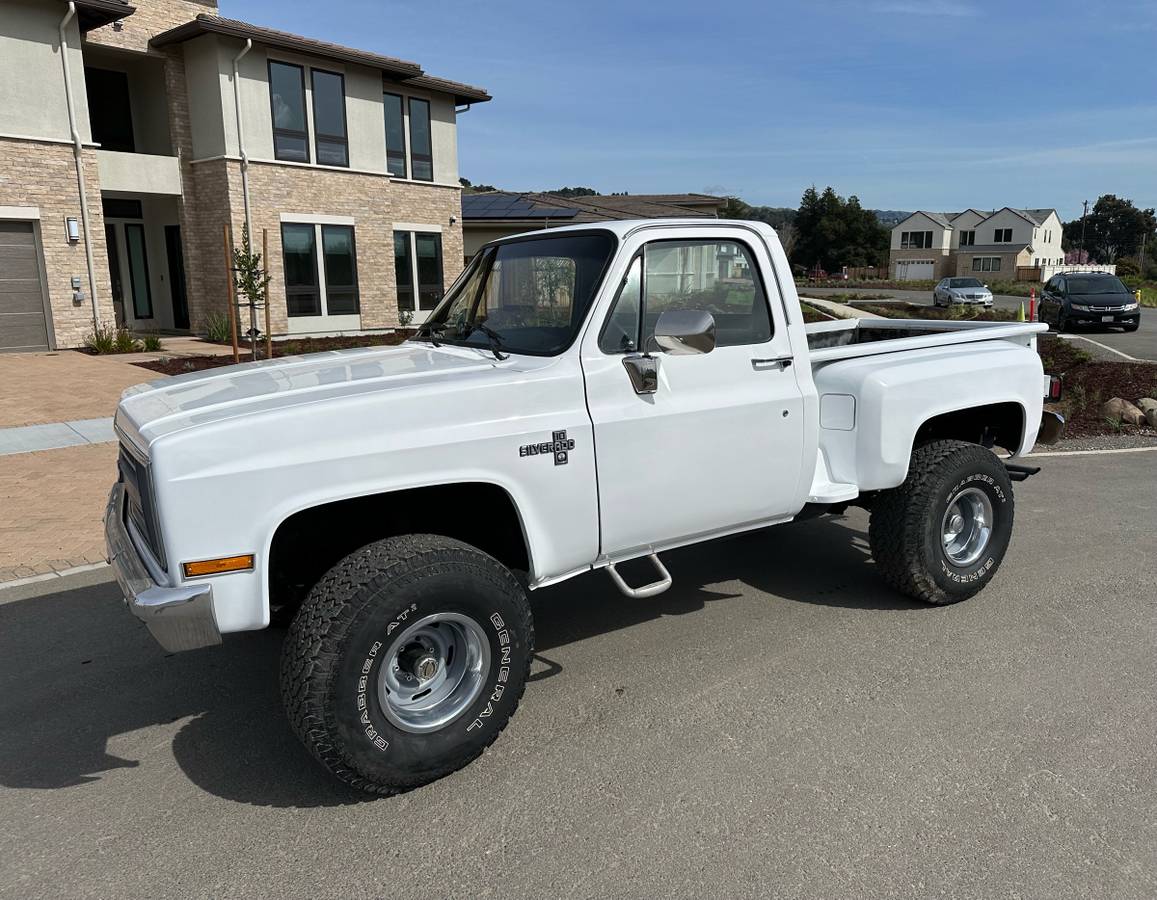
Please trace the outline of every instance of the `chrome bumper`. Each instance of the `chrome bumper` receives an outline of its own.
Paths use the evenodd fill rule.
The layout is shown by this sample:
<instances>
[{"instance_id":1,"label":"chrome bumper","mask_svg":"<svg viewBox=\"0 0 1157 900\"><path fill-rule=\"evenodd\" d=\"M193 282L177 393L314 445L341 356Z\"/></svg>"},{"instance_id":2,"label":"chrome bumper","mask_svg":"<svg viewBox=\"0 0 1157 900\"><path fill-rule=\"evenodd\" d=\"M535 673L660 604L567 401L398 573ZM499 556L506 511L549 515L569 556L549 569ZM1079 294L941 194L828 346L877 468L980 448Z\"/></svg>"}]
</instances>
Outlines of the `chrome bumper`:
<instances>
[{"instance_id":1,"label":"chrome bumper","mask_svg":"<svg viewBox=\"0 0 1157 900\"><path fill-rule=\"evenodd\" d=\"M136 617L144 622L153 636L165 650L172 652L195 649L222 643L213 610L211 586L206 583L173 587L158 585L136 549L125 525L125 488L119 482L111 492L105 513L104 526L108 558L129 608Z\"/></svg>"}]
</instances>

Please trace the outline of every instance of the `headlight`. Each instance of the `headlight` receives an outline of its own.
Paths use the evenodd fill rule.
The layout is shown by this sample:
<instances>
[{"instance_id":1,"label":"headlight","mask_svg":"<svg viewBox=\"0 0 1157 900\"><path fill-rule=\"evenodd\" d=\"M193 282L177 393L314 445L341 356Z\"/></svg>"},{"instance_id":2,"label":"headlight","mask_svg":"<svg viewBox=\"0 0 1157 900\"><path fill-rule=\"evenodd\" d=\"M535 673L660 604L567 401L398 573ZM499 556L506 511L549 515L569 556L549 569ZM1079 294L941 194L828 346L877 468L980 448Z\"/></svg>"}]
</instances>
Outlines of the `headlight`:
<instances>
[{"instance_id":1,"label":"headlight","mask_svg":"<svg viewBox=\"0 0 1157 900\"><path fill-rule=\"evenodd\" d=\"M1137 302L1127 304L1123 307L1124 311L1132 311L1138 309L1139 305Z\"/></svg>"},{"instance_id":2,"label":"headlight","mask_svg":"<svg viewBox=\"0 0 1157 900\"><path fill-rule=\"evenodd\" d=\"M1071 309L1075 311L1085 312L1089 312L1089 307L1086 305L1077 304L1073 303L1075 304L1071 304Z\"/></svg>"}]
</instances>

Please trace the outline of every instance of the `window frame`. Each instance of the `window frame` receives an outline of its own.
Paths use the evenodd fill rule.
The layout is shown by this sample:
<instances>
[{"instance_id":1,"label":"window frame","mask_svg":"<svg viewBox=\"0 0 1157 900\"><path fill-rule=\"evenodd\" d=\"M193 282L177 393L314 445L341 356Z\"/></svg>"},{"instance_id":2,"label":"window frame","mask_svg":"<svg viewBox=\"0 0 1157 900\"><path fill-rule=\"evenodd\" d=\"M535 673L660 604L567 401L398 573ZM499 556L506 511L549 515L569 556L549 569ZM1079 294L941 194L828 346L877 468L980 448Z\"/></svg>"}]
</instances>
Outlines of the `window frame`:
<instances>
[{"instance_id":1,"label":"window frame","mask_svg":"<svg viewBox=\"0 0 1157 900\"><path fill-rule=\"evenodd\" d=\"M321 286L322 275L319 269L317 257L318 252L317 225L313 223L301 222L281 222L281 238L282 242L281 253L283 287L286 300L286 315L288 319L317 318L325 315L325 305ZM313 262L314 288L318 304L316 313L295 313L290 311L289 298L292 290L296 294L306 293L306 287L301 285L290 286L286 276L285 255L285 233L287 228L310 229L312 237L312 250L311 257Z\"/></svg>"},{"instance_id":2,"label":"window frame","mask_svg":"<svg viewBox=\"0 0 1157 900\"><path fill-rule=\"evenodd\" d=\"M317 227L321 238L319 246L322 260L322 270L318 276L324 283L324 290L322 297L323 317L361 315L359 275L355 226L350 224L318 223ZM338 292L347 293L352 291L354 306L352 311L334 313L330 307L330 282L325 244L326 229L349 229L351 264L353 280L351 285L334 285Z\"/></svg>"},{"instance_id":3,"label":"window frame","mask_svg":"<svg viewBox=\"0 0 1157 900\"><path fill-rule=\"evenodd\" d=\"M433 148L432 119L432 104L431 100L413 95L407 95L406 112L410 180L431 183L435 181L435 172ZM426 132L429 144L429 158L430 174L429 178L420 177L416 174L418 157L414 150L413 126L414 118L414 102L423 103L426 107ZM423 157L422 162L427 162Z\"/></svg>"},{"instance_id":4,"label":"window frame","mask_svg":"<svg viewBox=\"0 0 1157 900\"><path fill-rule=\"evenodd\" d=\"M421 313L431 313L438 307L447 292L445 281L445 251L442 231L433 230L393 229L395 241L395 304L399 312L404 309L414 314ZM421 305L421 286L418 268L417 235L436 237L437 241L440 294L438 299L432 306L424 308ZM402 308L398 294L398 284L396 240L398 235L404 235L409 259L409 269L412 306Z\"/></svg>"},{"instance_id":5,"label":"window frame","mask_svg":"<svg viewBox=\"0 0 1157 900\"><path fill-rule=\"evenodd\" d=\"M1003 228L994 228L994 238L993 243L996 244L1012 243L1012 234L1013 230L1010 226ZM1003 237L1007 234L1007 238Z\"/></svg>"},{"instance_id":6,"label":"window frame","mask_svg":"<svg viewBox=\"0 0 1157 900\"><path fill-rule=\"evenodd\" d=\"M273 144L274 160L302 164L311 164L311 147L309 109L306 89L305 66L300 64L270 57L267 60L267 75ZM302 113L306 130L301 132L291 129L279 128L276 123L276 110L274 104L273 69L274 65L298 69L300 77ZM279 155L277 140L279 134L304 140L306 160L290 159Z\"/></svg>"},{"instance_id":7,"label":"window frame","mask_svg":"<svg viewBox=\"0 0 1157 900\"><path fill-rule=\"evenodd\" d=\"M959 246L975 246L975 229L965 229L960 232Z\"/></svg>"},{"instance_id":8,"label":"window frame","mask_svg":"<svg viewBox=\"0 0 1157 900\"><path fill-rule=\"evenodd\" d=\"M309 71L313 133L313 148L318 165L345 168L350 168L350 153L346 87L344 73L318 67L310 66ZM315 77L319 74L337 77L340 82L341 96L342 126L345 134L340 136L327 133L322 133L318 125L318 94ZM318 144L323 141L332 144L339 144L344 148L345 163L321 162L321 153ZM307 119L307 128L311 122Z\"/></svg>"},{"instance_id":9,"label":"window frame","mask_svg":"<svg viewBox=\"0 0 1157 900\"><path fill-rule=\"evenodd\" d=\"M155 318L155 310L151 290L151 274L149 270L148 246L143 222L127 222L123 224L124 231L126 256L128 260L128 268L129 290L134 320L151 320ZM130 229L136 229L140 236L140 248L142 260L144 296L148 311L146 315L139 313L137 307L136 287L137 281L133 273L132 242L129 237Z\"/></svg>"},{"instance_id":10,"label":"window frame","mask_svg":"<svg viewBox=\"0 0 1157 900\"><path fill-rule=\"evenodd\" d=\"M399 176L390 171L390 151L387 126L385 104L383 100L383 120L386 138L386 173L392 178L409 179L410 165L409 159L408 108L408 96L383 89L382 96L396 98L398 102L398 110L401 117L401 129L402 143L401 154L402 172Z\"/></svg>"},{"instance_id":11,"label":"window frame","mask_svg":"<svg viewBox=\"0 0 1157 900\"><path fill-rule=\"evenodd\" d=\"M647 274L646 248L658 244L676 244L695 245L732 243L742 248L750 265L758 291L762 292L769 323L769 335L765 341L730 344L714 349L725 349L729 347L754 347L773 342L777 332L774 309L756 255L746 240L738 237L728 237L716 239L662 238L644 242L631 257L623 274L624 279L616 290L614 298L608 307L596 338L596 346L603 355L614 356L629 354L651 355L643 342L643 332L646 320ZM605 350L602 346L603 337L613 317L635 259L641 259L639 285L640 297L638 322L635 348L615 351Z\"/></svg>"}]
</instances>

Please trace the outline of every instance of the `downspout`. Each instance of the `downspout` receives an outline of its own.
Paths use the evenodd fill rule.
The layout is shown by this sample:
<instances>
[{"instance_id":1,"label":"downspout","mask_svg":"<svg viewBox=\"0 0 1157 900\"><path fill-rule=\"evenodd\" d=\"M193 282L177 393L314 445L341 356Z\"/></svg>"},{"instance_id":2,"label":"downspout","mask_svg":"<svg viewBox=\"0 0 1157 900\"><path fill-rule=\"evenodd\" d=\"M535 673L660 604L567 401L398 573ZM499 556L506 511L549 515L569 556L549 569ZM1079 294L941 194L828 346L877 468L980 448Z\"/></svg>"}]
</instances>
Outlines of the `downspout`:
<instances>
[{"instance_id":1,"label":"downspout","mask_svg":"<svg viewBox=\"0 0 1157 900\"><path fill-rule=\"evenodd\" d=\"M65 95L77 177L92 311L94 331L100 328L98 308L95 269L86 186L84 175L82 153L83 145L76 121L66 29L76 15L76 4L70 0L67 12L59 27L61 53L65 86Z\"/></svg>"},{"instance_id":2,"label":"downspout","mask_svg":"<svg viewBox=\"0 0 1157 900\"><path fill-rule=\"evenodd\" d=\"M245 45L237 56L233 57L232 68L238 146L241 163L241 169L245 225L248 231L251 243L253 239L250 214L250 201L248 175L249 162L244 141L239 80L239 63L252 48L252 39L247 39Z\"/></svg>"}]
</instances>

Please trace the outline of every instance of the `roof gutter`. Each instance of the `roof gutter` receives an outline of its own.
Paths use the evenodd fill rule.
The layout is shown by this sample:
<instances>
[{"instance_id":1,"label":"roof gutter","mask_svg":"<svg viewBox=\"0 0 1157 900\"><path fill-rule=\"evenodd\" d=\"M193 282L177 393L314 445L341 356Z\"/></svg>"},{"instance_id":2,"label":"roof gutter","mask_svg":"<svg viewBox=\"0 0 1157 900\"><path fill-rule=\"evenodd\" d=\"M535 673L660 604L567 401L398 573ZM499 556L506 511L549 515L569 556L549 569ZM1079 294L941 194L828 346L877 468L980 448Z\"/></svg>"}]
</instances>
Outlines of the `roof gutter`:
<instances>
[{"instance_id":1,"label":"roof gutter","mask_svg":"<svg viewBox=\"0 0 1157 900\"><path fill-rule=\"evenodd\" d=\"M90 219L82 157L83 145L76 119L75 106L72 87L67 28L76 16L76 3L70 0L67 13L59 25L59 32L65 91L65 96L76 171L91 303L94 332L100 329L94 256L91 234Z\"/></svg>"}]
</instances>

